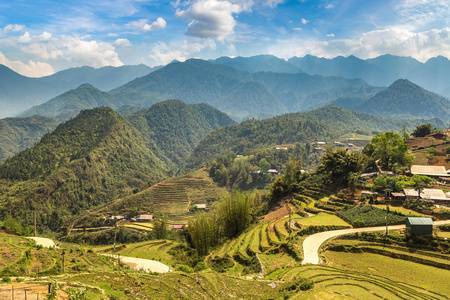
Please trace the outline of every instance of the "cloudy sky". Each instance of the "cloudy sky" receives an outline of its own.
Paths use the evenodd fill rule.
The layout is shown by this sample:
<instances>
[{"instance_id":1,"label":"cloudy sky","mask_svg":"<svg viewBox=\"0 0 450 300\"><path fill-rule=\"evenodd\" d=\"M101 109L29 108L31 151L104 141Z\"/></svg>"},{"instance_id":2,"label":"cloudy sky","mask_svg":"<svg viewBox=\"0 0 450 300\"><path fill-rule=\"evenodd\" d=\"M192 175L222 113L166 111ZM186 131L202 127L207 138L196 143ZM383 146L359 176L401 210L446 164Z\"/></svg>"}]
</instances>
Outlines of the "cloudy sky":
<instances>
[{"instance_id":1,"label":"cloudy sky","mask_svg":"<svg viewBox=\"0 0 450 300\"><path fill-rule=\"evenodd\" d=\"M176 0L170 1L158 0L0 0L0 63L26 76L35 77L45 76L64 69L86 65L96 67L143 63L152 66L166 64L175 59L182 61L189 58L199 58L208 59L223 56L250 56L260 54L271 54L284 58L309 54L330 58L340 55L354 55L361 58L370 58L385 54L411 56L423 62L432 57L440 55L450 58L450 0Z\"/></svg>"}]
</instances>

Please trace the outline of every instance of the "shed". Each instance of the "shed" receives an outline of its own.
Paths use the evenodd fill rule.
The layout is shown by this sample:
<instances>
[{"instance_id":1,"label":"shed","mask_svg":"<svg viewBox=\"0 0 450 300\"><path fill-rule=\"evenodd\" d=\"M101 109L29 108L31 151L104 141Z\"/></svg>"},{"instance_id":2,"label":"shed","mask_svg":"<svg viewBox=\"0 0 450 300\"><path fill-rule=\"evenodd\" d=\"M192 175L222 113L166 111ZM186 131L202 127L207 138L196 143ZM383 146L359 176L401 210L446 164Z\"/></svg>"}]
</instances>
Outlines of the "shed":
<instances>
[{"instance_id":1,"label":"shed","mask_svg":"<svg viewBox=\"0 0 450 300\"><path fill-rule=\"evenodd\" d=\"M361 194L362 197L370 197L372 196L376 198L378 195L378 193L376 192L366 191L362 191Z\"/></svg>"},{"instance_id":2,"label":"shed","mask_svg":"<svg viewBox=\"0 0 450 300\"><path fill-rule=\"evenodd\" d=\"M199 209L207 209L208 207L208 205L206 204L195 204L196 208Z\"/></svg>"},{"instance_id":3,"label":"shed","mask_svg":"<svg viewBox=\"0 0 450 300\"><path fill-rule=\"evenodd\" d=\"M431 218L421 217L408 217L406 220L406 228L409 233L414 234L420 235L431 234L433 233L433 221Z\"/></svg>"},{"instance_id":4,"label":"shed","mask_svg":"<svg viewBox=\"0 0 450 300\"><path fill-rule=\"evenodd\" d=\"M418 191L417 191L413 189L403 189L404 193L406 197L406 200L414 200L419 199L419 195Z\"/></svg>"},{"instance_id":5,"label":"shed","mask_svg":"<svg viewBox=\"0 0 450 300\"><path fill-rule=\"evenodd\" d=\"M450 176L445 168L445 166L438 166L418 165L412 165L411 168L411 172L412 174L423 175L433 177L450 177Z\"/></svg>"},{"instance_id":6,"label":"shed","mask_svg":"<svg viewBox=\"0 0 450 300\"><path fill-rule=\"evenodd\" d=\"M173 229L182 229L184 226L184 224L174 224L173 227Z\"/></svg>"},{"instance_id":7,"label":"shed","mask_svg":"<svg viewBox=\"0 0 450 300\"><path fill-rule=\"evenodd\" d=\"M137 221L140 222L148 222L152 220L153 220L153 215L143 214L144 215L139 215L141 216L137 217Z\"/></svg>"},{"instance_id":8,"label":"shed","mask_svg":"<svg viewBox=\"0 0 450 300\"><path fill-rule=\"evenodd\" d=\"M275 169L270 169L266 172L273 174L279 174L279 171Z\"/></svg>"}]
</instances>

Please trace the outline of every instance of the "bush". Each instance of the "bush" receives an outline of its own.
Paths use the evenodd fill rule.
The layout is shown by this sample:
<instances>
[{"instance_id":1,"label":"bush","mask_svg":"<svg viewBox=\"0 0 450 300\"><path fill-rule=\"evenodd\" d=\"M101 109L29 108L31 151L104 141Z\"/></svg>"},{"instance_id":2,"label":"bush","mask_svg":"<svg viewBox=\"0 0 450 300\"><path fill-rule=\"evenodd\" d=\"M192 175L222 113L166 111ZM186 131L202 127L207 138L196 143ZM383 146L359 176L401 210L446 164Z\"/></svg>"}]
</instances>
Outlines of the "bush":
<instances>
[{"instance_id":1,"label":"bush","mask_svg":"<svg viewBox=\"0 0 450 300\"><path fill-rule=\"evenodd\" d=\"M7 283L11 283L11 281L12 281L10 277L6 276L5 276L2 278L3 282Z\"/></svg>"},{"instance_id":2,"label":"bush","mask_svg":"<svg viewBox=\"0 0 450 300\"><path fill-rule=\"evenodd\" d=\"M186 265L183 265L181 264L176 266L177 270L187 273L192 273L195 271L192 268Z\"/></svg>"}]
</instances>

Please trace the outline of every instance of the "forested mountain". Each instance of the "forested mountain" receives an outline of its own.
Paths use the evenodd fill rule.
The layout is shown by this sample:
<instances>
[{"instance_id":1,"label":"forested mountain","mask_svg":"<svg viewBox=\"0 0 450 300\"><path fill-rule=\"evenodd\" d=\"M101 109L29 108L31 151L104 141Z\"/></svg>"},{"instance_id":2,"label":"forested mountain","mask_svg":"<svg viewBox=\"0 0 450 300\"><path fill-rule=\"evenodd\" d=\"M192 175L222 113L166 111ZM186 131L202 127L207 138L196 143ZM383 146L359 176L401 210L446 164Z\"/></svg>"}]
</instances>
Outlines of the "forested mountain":
<instances>
[{"instance_id":1,"label":"forested mountain","mask_svg":"<svg viewBox=\"0 0 450 300\"><path fill-rule=\"evenodd\" d=\"M160 180L167 170L165 164L158 159L150 149L155 146L147 144L141 134L122 117L110 108L96 108L92 110L84 110L76 117L60 125L52 132L44 136L39 143L7 160L0 168L0 204L2 213L10 213L13 217L24 218L33 210L38 210L40 216L51 216L52 222L49 227L55 229L65 215L77 214L89 207L110 201L134 189L141 190Z\"/></svg>"},{"instance_id":2,"label":"forested mountain","mask_svg":"<svg viewBox=\"0 0 450 300\"><path fill-rule=\"evenodd\" d=\"M205 104L187 104L179 100L168 100L153 105L147 108L127 116L127 118L134 127L149 141L154 141L157 146L163 153L166 161L175 171L183 164L185 160L200 140L204 138L208 133L217 128L235 123L230 117L209 105Z\"/></svg>"},{"instance_id":3,"label":"forested mountain","mask_svg":"<svg viewBox=\"0 0 450 300\"><path fill-rule=\"evenodd\" d=\"M450 121L450 101L447 99L424 89L404 79L396 81L386 89L359 105L354 107L354 109L360 111L389 118L429 118L438 117L445 121Z\"/></svg>"},{"instance_id":4,"label":"forested mountain","mask_svg":"<svg viewBox=\"0 0 450 300\"><path fill-rule=\"evenodd\" d=\"M264 120L248 120L238 124L220 128L212 132L203 139L194 150L187 162L186 168L195 168L221 154L226 153L231 150L237 154L248 155L253 153L257 150L277 145L299 143L314 143L318 141L331 141L347 133L358 132L369 135L384 131L399 131L404 123L410 130L419 124L430 122L439 126L444 126L443 120L405 120L401 119L391 120L359 112L355 112L335 105L327 105L327 106L308 112L291 113Z\"/></svg>"},{"instance_id":5,"label":"forested mountain","mask_svg":"<svg viewBox=\"0 0 450 300\"><path fill-rule=\"evenodd\" d=\"M39 141L44 134L53 131L56 127L58 123L55 119L39 116L34 116L26 118L10 118L0 119L0 165L8 158L21 151L32 146Z\"/></svg>"},{"instance_id":6,"label":"forested mountain","mask_svg":"<svg viewBox=\"0 0 450 300\"><path fill-rule=\"evenodd\" d=\"M108 90L122 85L138 77L146 75L156 68L153 69L144 65L115 67L105 67L97 69L90 67L73 68L62 71L49 76L38 78L31 78L23 76L15 72L3 65L0 65L0 105L2 109L0 112L0 118L11 117L27 109L40 104L79 86L85 83L91 84L102 90Z\"/></svg>"},{"instance_id":7,"label":"forested mountain","mask_svg":"<svg viewBox=\"0 0 450 300\"><path fill-rule=\"evenodd\" d=\"M69 91L46 102L40 105L33 107L22 113L18 116L25 117L35 115L40 115L54 118L61 121L66 120L78 114L82 110L105 106L115 108L114 100L108 93L103 92L89 84L83 84L77 88Z\"/></svg>"},{"instance_id":8,"label":"forested mountain","mask_svg":"<svg viewBox=\"0 0 450 300\"><path fill-rule=\"evenodd\" d=\"M238 70L245 71L252 73L261 72L288 73L305 73L302 70L290 63L285 60L272 55L256 55L258 56L246 57L222 57L212 60L212 62L234 68Z\"/></svg>"}]
</instances>

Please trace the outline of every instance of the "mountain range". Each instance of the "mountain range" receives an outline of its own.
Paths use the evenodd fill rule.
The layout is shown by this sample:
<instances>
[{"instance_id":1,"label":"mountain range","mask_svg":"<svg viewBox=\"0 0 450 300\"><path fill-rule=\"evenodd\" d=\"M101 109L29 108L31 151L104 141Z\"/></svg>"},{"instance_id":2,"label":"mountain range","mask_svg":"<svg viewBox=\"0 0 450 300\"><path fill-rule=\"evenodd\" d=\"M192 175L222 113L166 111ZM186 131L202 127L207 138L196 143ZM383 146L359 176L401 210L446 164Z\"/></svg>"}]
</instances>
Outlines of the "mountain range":
<instances>
[{"instance_id":1,"label":"mountain range","mask_svg":"<svg viewBox=\"0 0 450 300\"><path fill-rule=\"evenodd\" d=\"M0 105L2 109L0 112L0 118L8 117L12 117L27 109L40 104L79 86L85 83L93 85L102 90L109 90L122 85L138 77L145 75L158 68L151 68L142 64L135 66L109 67L105 67L97 69L90 67L73 68L58 72L49 76L38 78L31 78L23 76L13 71L4 65L0 65Z\"/></svg>"}]
</instances>

